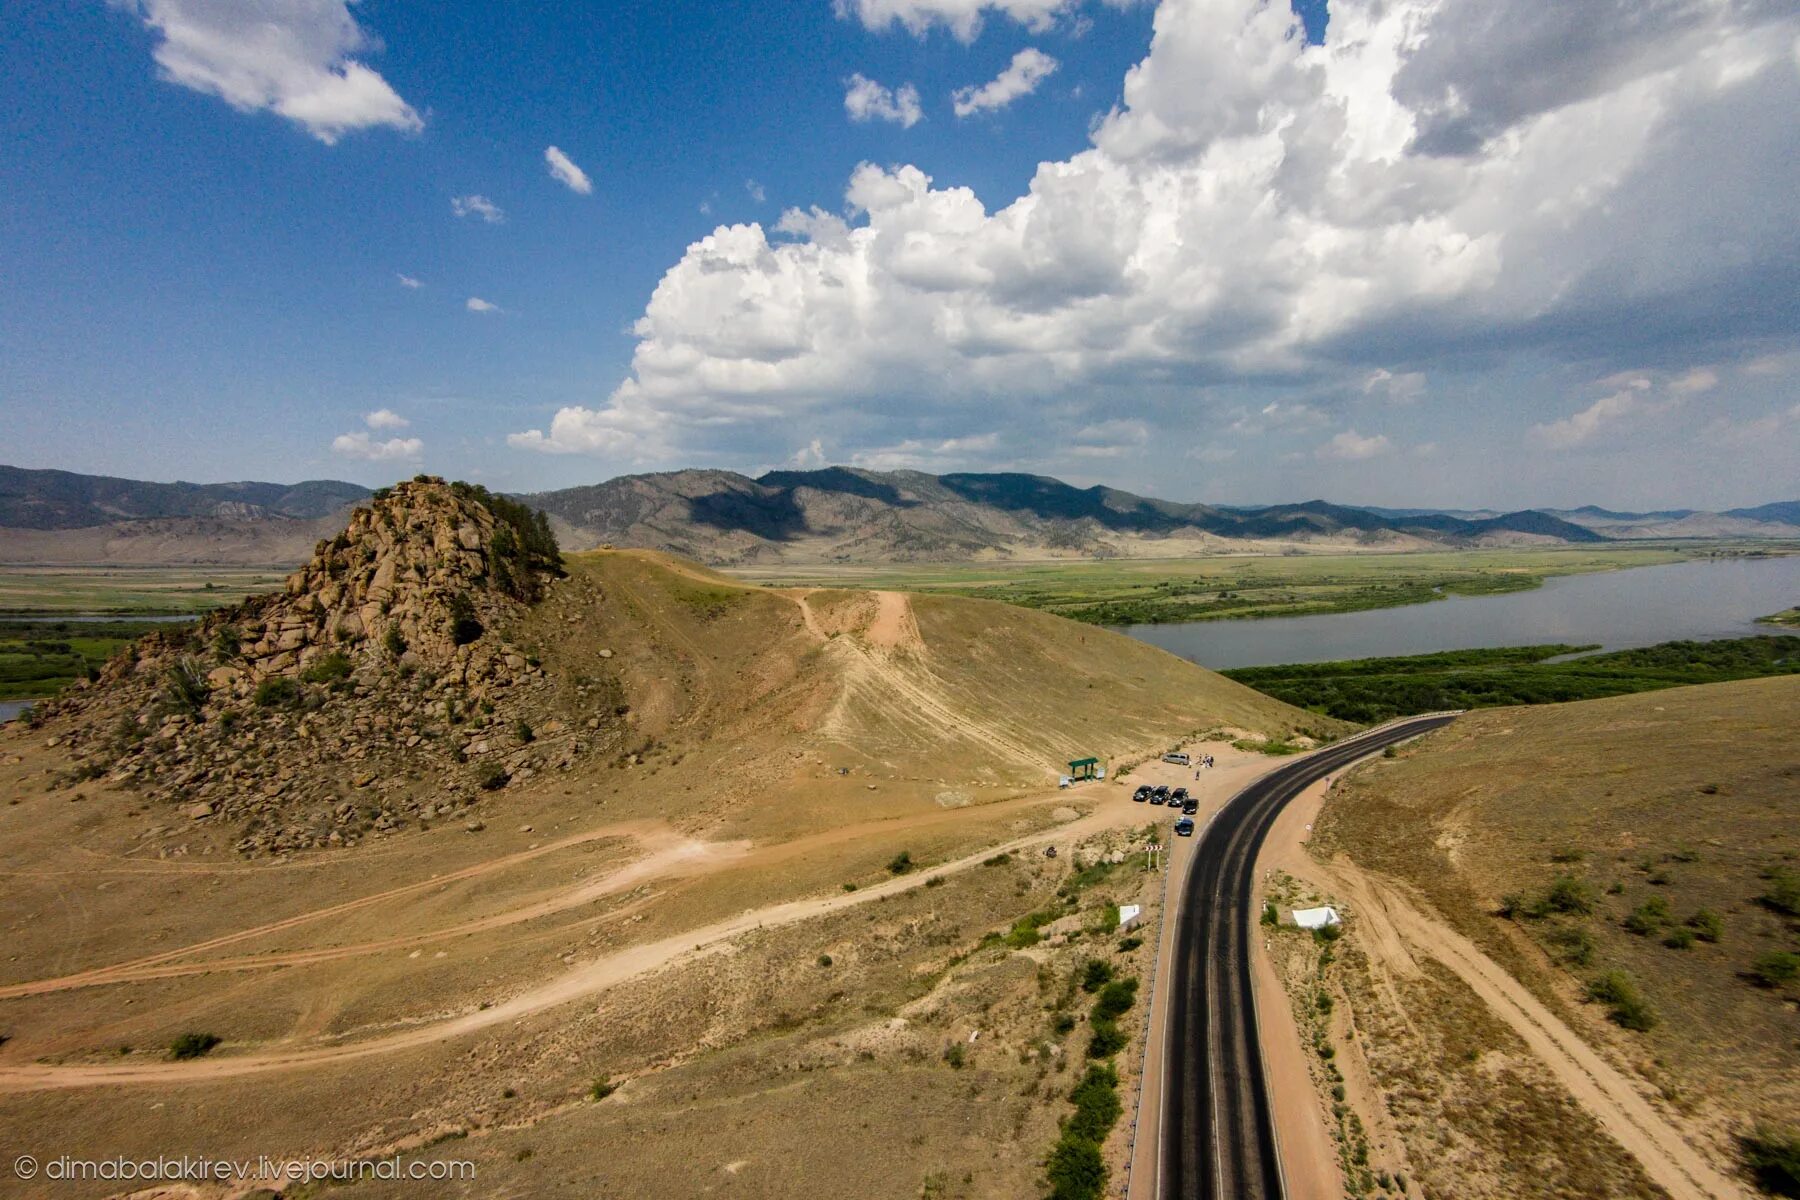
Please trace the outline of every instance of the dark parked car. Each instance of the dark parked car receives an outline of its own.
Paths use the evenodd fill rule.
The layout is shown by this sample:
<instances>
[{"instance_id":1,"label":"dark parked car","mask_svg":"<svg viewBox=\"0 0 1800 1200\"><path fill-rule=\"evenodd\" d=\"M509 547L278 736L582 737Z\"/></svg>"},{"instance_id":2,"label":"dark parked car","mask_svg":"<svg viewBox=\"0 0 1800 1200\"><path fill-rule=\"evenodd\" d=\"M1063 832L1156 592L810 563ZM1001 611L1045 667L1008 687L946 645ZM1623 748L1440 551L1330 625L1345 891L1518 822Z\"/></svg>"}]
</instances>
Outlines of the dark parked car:
<instances>
[{"instance_id":1,"label":"dark parked car","mask_svg":"<svg viewBox=\"0 0 1800 1200\"><path fill-rule=\"evenodd\" d=\"M1188 790L1184 787L1177 787L1171 794L1171 800L1178 803L1186 801L1189 795Z\"/></svg>"},{"instance_id":2,"label":"dark parked car","mask_svg":"<svg viewBox=\"0 0 1800 1200\"><path fill-rule=\"evenodd\" d=\"M1136 802L1144 802L1148 800L1152 793L1152 788L1146 784L1138 787L1133 794L1132 800Z\"/></svg>"},{"instance_id":3,"label":"dark parked car","mask_svg":"<svg viewBox=\"0 0 1800 1200\"><path fill-rule=\"evenodd\" d=\"M1188 797L1182 804L1182 811L1186 814L1191 815L1197 813L1198 803L1197 798Z\"/></svg>"},{"instance_id":4,"label":"dark parked car","mask_svg":"<svg viewBox=\"0 0 1800 1200\"><path fill-rule=\"evenodd\" d=\"M1170 795L1170 788L1166 785L1159 785L1154 790L1154 803L1166 803Z\"/></svg>"},{"instance_id":5,"label":"dark parked car","mask_svg":"<svg viewBox=\"0 0 1800 1200\"><path fill-rule=\"evenodd\" d=\"M1195 824L1191 817L1184 816L1175 823L1174 827L1176 835L1184 837L1190 837L1194 834Z\"/></svg>"},{"instance_id":6,"label":"dark parked car","mask_svg":"<svg viewBox=\"0 0 1800 1200\"><path fill-rule=\"evenodd\" d=\"M1155 805L1162 805L1166 803L1166 797L1159 792L1153 792L1150 797L1149 803Z\"/></svg>"}]
</instances>

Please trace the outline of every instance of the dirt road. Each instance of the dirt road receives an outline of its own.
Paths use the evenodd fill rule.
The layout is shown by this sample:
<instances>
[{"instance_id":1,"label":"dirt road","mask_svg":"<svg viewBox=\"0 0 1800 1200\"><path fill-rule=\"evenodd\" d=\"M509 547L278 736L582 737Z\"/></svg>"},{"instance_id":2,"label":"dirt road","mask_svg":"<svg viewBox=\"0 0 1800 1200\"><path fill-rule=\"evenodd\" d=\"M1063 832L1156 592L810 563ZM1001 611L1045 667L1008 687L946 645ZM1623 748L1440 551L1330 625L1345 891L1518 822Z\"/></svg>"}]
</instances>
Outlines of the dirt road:
<instances>
[{"instance_id":1,"label":"dirt road","mask_svg":"<svg viewBox=\"0 0 1800 1200\"><path fill-rule=\"evenodd\" d=\"M1292 825L1272 837L1267 863L1344 899L1356 916L1378 994L1404 1018L1405 1009L1392 979L1417 973L1417 957L1432 957L1451 969L1502 1020L1512 1028L1569 1093L1641 1165L1648 1176L1678 1200L1747 1200L1752 1193L1717 1168L1683 1134L1680 1128L1641 1093L1637 1086L1472 942L1413 903L1399 887L1340 858L1327 865L1312 859L1302 848L1309 818L1298 828ZM1301 1064L1300 1073L1281 1086L1312 1088ZM1290 1172L1303 1166L1297 1156L1290 1161Z\"/></svg>"},{"instance_id":2,"label":"dirt road","mask_svg":"<svg viewBox=\"0 0 1800 1200\"><path fill-rule=\"evenodd\" d=\"M579 966L487 1008L350 1043L297 1047L182 1063L49 1065L34 1064L0 1067L0 1093L131 1084L198 1082L326 1065L435 1044L513 1022L598 993L626 981L716 952L732 939L754 929L780 927L854 907L927 884L933 878L976 867L997 852L1034 850L1050 843L1070 843L1106 830L1143 823L1147 806L1132 804L1123 788L1109 785L1072 792L1054 792L1000 803L1010 808L1090 802L1092 810L1069 823L989 846L964 857L848 893L806 898L767 906L656 941L632 947ZM41 990L154 977L169 969L169 960L364 905L442 882L429 880L381 894L96 972L16 986ZM767 855L774 862L817 844L853 838L856 830L842 829L741 854L691 856L681 865L717 870ZM1207 793L1222 796L1248 776L1269 768L1263 759L1244 758L1209 774ZM992 812L994 805L871 823L860 832L889 831L902 824L940 823L970 812ZM623 869L636 884L646 877L641 861ZM554 843L568 846L599 835L593 831ZM216 970L214 963L190 964L195 971ZM577 891L600 888L604 881L587 881ZM457 874L475 874L493 863ZM258 957L258 965L278 956ZM518 854L496 863L518 861ZM614 836L622 826L606 827Z\"/></svg>"}]
</instances>

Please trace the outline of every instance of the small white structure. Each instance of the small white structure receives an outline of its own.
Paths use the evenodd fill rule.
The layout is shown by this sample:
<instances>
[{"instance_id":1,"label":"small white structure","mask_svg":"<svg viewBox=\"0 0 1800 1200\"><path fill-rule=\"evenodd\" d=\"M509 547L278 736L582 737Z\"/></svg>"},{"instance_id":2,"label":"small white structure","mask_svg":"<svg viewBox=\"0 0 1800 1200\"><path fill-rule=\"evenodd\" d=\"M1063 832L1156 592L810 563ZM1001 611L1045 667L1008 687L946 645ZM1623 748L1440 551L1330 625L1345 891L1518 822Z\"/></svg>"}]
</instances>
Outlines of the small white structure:
<instances>
[{"instance_id":1,"label":"small white structure","mask_svg":"<svg viewBox=\"0 0 1800 1200\"><path fill-rule=\"evenodd\" d=\"M1119 916L1119 931L1127 931L1137 928L1141 923L1142 907L1138 905L1121 905L1118 910Z\"/></svg>"},{"instance_id":2,"label":"small white structure","mask_svg":"<svg viewBox=\"0 0 1800 1200\"><path fill-rule=\"evenodd\" d=\"M1293 910L1292 914L1295 925L1303 929L1314 930L1342 923L1339 914L1330 905L1316 908Z\"/></svg>"}]
</instances>

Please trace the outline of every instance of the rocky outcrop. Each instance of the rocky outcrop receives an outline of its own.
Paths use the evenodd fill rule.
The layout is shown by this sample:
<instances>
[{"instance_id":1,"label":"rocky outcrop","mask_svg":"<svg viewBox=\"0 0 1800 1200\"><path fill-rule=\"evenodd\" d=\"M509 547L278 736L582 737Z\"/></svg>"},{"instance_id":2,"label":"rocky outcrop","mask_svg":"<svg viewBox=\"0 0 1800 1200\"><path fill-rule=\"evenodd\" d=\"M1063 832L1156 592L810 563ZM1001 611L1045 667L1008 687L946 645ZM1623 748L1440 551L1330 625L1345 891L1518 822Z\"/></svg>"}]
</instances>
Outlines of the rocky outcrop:
<instances>
[{"instance_id":1,"label":"rocky outcrop","mask_svg":"<svg viewBox=\"0 0 1800 1200\"><path fill-rule=\"evenodd\" d=\"M544 519L481 489L422 476L379 494L277 592L212 615L191 628L154 634L119 655L91 682L42 707L75 764L74 778L101 778L143 791L181 820L239 822L246 854L349 844L413 822L460 817L481 795L582 755L593 732L557 719L550 703L552 687L528 649L510 642L505 633L560 569Z\"/></svg>"}]
</instances>

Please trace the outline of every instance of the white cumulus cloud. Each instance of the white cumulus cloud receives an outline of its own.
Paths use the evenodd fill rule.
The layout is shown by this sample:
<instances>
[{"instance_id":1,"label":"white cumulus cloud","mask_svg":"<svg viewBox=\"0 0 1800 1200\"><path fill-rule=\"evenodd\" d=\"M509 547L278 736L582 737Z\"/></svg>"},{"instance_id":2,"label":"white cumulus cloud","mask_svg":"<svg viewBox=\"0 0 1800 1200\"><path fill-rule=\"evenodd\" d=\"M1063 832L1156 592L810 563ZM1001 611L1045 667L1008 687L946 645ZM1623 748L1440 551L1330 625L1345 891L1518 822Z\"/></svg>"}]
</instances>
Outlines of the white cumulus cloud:
<instances>
[{"instance_id":1,"label":"white cumulus cloud","mask_svg":"<svg viewBox=\"0 0 1800 1200\"><path fill-rule=\"evenodd\" d=\"M501 311L500 306L479 297L471 296L466 301L465 306L468 312L481 313L491 313Z\"/></svg>"},{"instance_id":2,"label":"white cumulus cloud","mask_svg":"<svg viewBox=\"0 0 1800 1200\"><path fill-rule=\"evenodd\" d=\"M346 0L126 0L126 6L159 36L152 55L165 78L182 86L219 97L240 112L271 111L300 125L320 141L332 145L345 133L384 126L412 133L423 128L423 121L382 76L355 56L379 49L379 43L357 23Z\"/></svg>"},{"instance_id":3,"label":"white cumulus cloud","mask_svg":"<svg viewBox=\"0 0 1800 1200\"><path fill-rule=\"evenodd\" d=\"M410 424L409 420L390 409L383 408L365 414L364 420L369 429L380 430L406 428Z\"/></svg>"},{"instance_id":4,"label":"white cumulus cloud","mask_svg":"<svg viewBox=\"0 0 1800 1200\"><path fill-rule=\"evenodd\" d=\"M1357 461L1373 458L1390 452L1393 448L1391 441L1386 435L1363 436L1352 430L1346 430L1338 433L1315 451L1315 457L1324 460Z\"/></svg>"},{"instance_id":5,"label":"white cumulus cloud","mask_svg":"<svg viewBox=\"0 0 1800 1200\"><path fill-rule=\"evenodd\" d=\"M476 217L486 223L493 224L501 223L506 219L502 209L486 197L478 193L451 197L452 212L459 218Z\"/></svg>"},{"instance_id":6,"label":"white cumulus cloud","mask_svg":"<svg viewBox=\"0 0 1800 1200\"><path fill-rule=\"evenodd\" d=\"M868 30L881 31L898 24L916 36L924 36L934 25L942 25L963 42L972 42L981 31L984 16L989 12L1001 14L1035 31L1044 31L1078 7L1080 0L832 0L839 18L859 20ZM1131 0L1119 0L1114 6L1121 6Z\"/></svg>"},{"instance_id":7,"label":"white cumulus cloud","mask_svg":"<svg viewBox=\"0 0 1800 1200\"><path fill-rule=\"evenodd\" d=\"M423 450L423 442L417 437L397 437L378 442L366 431L357 431L336 436L331 445L332 452L342 456L367 461L394 461L419 459Z\"/></svg>"},{"instance_id":8,"label":"white cumulus cloud","mask_svg":"<svg viewBox=\"0 0 1800 1200\"><path fill-rule=\"evenodd\" d=\"M552 144L545 149L544 156L551 176L578 194L586 195L592 193L593 187L590 177L562 151Z\"/></svg>"},{"instance_id":9,"label":"white cumulus cloud","mask_svg":"<svg viewBox=\"0 0 1800 1200\"><path fill-rule=\"evenodd\" d=\"M397 273L397 280L402 287L411 290L421 289L424 286L421 280L407 275L403 273Z\"/></svg>"},{"instance_id":10,"label":"white cumulus cloud","mask_svg":"<svg viewBox=\"0 0 1800 1200\"><path fill-rule=\"evenodd\" d=\"M994 79L978 87L973 85L957 89L952 96L954 114L960 118L1003 108L1020 98L1032 94L1041 82L1057 70L1059 64L1056 59L1034 48L1027 47L1016 54L1006 68Z\"/></svg>"},{"instance_id":11,"label":"white cumulus cloud","mask_svg":"<svg viewBox=\"0 0 1800 1200\"><path fill-rule=\"evenodd\" d=\"M852 121L863 122L879 120L897 123L908 129L922 119L920 97L916 87L908 83L892 89L855 72L845 82L844 108Z\"/></svg>"},{"instance_id":12,"label":"white cumulus cloud","mask_svg":"<svg viewBox=\"0 0 1800 1200\"><path fill-rule=\"evenodd\" d=\"M876 433L876 446L934 445L995 426L996 411L1060 413L1065 433L1099 418L1192 412L1199 422L1263 408L1263 386L1349 397L1392 362L1424 375L1525 351L1552 362L1629 366L1633 360L1730 361L1791 332L1790 296L1799 293L1800 77L1793 55L1800 13L1767 0L1691 0L1678 6L1609 0L1563 9L1533 0L1492 0L1475 10L1448 0L1334 0L1326 43L1308 43L1287 4L1252 0L1161 0L1149 53L1124 76L1121 103L1098 123L1085 150L1041 164L1022 195L991 209L970 188L938 185L918 166L861 164L851 173L840 211L788 210L774 239L763 223L722 225L691 245L663 276L637 323L630 376L594 404L569 406L514 445L654 456L663 447L741 446L753 435L786 454L793 423L904 413L910 426ZM1053 22L1069 6L913 0L842 0L840 12L873 28L973 30L984 15ZM1414 385L1393 373L1374 390L1403 401Z\"/></svg>"}]
</instances>

